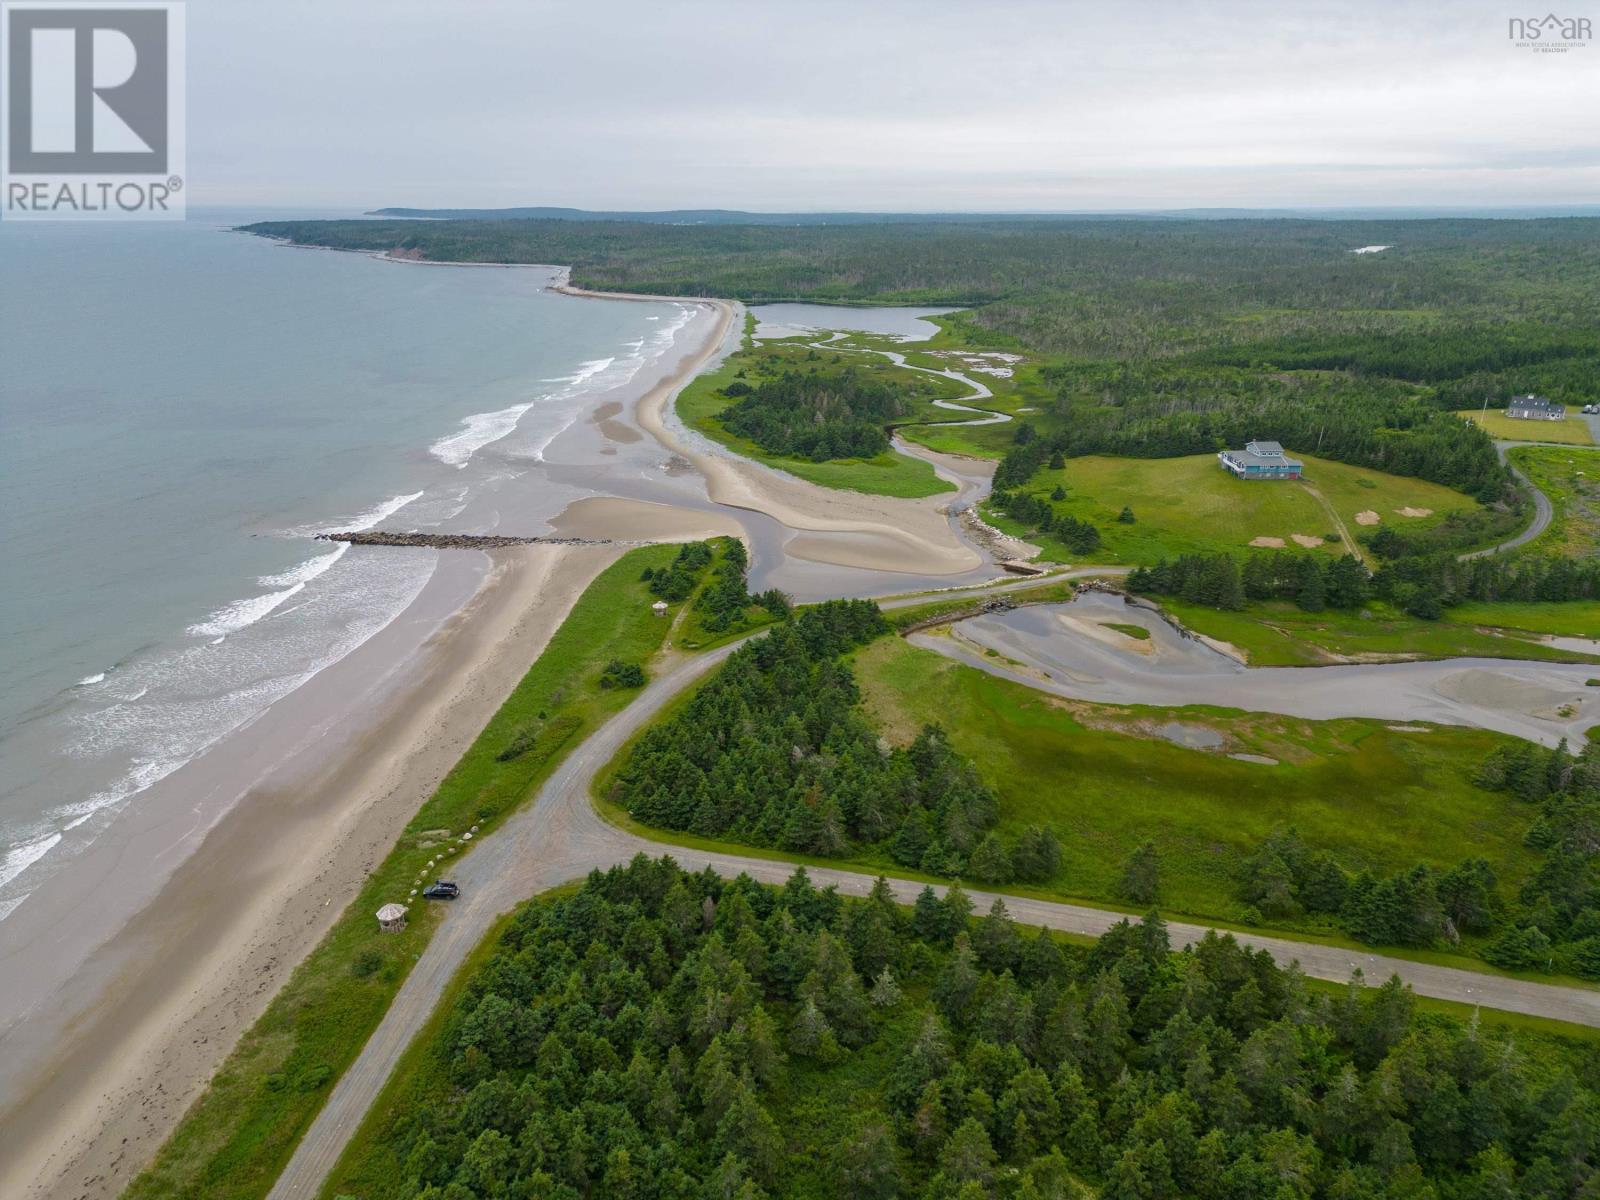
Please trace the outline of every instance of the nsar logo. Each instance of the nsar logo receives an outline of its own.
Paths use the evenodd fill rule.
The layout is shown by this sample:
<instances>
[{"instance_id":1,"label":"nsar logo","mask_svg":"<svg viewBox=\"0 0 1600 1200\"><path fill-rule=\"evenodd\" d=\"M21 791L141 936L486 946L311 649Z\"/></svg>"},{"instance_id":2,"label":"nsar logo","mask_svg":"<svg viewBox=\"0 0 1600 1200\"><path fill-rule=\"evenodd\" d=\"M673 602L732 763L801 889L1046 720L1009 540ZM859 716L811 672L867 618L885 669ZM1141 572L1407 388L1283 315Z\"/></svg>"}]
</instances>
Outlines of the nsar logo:
<instances>
[{"instance_id":1,"label":"nsar logo","mask_svg":"<svg viewBox=\"0 0 1600 1200\"><path fill-rule=\"evenodd\" d=\"M1592 23L1589 17L1561 17L1551 13L1541 17L1508 17L1508 39L1521 46L1547 52L1563 52L1586 45L1592 36Z\"/></svg>"}]
</instances>

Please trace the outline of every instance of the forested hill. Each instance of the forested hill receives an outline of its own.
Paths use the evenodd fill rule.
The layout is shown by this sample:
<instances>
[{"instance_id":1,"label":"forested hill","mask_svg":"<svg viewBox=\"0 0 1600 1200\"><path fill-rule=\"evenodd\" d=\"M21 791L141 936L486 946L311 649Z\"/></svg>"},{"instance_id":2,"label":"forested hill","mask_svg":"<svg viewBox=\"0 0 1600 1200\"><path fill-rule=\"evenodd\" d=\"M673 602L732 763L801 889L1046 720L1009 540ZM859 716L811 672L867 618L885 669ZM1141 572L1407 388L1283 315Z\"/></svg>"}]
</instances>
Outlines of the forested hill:
<instances>
[{"instance_id":1,"label":"forested hill","mask_svg":"<svg viewBox=\"0 0 1600 1200\"><path fill-rule=\"evenodd\" d=\"M935 220L816 225L668 224L609 219L513 219L266 222L245 227L250 232L328 247L394 252L439 261L497 261L570 265L574 282L587 287L742 299L937 304L971 307L974 330L984 337L1078 358L1128 360L1205 353L1213 363L1341 369L1440 385L1472 379L1485 389L1546 388L1568 399L1595 397L1600 375L1600 218L1524 220L1054 219Z\"/></svg>"},{"instance_id":2,"label":"forested hill","mask_svg":"<svg viewBox=\"0 0 1600 1200\"><path fill-rule=\"evenodd\" d=\"M375 210L369 216L432 220L476 220L480 221L555 220L686 225L734 225L777 226L954 223L985 223L1000 220L1025 222L1098 219L1086 217L1076 218L1059 215L1027 214L999 217L993 214L950 213L793 212L783 213L714 209L690 209L643 211L602 211L542 206L495 209L425 209L392 207ZM1134 219L1160 219L1155 215Z\"/></svg>"},{"instance_id":3,"label":"forested hill","mask_svg":"<svg viewBox=\"0 0 1600 1200\"><path fill-rule=\"evenodd\" d=\"M328 1191L369 1200L833 1200L1313 1200L1497 1200L1524 1197L1571 1200L1595 1195L1600 1118L1588 1048L1527 1031L1516 1037L1418 1011L1399 981L1327 994L1223 936L1175 952L1159 919L1120 923L1090 948L1063 947L1043 931L1020 930L999 901L976 923L959 888L940 900L930 888L906 914L881 886L860 902L814 887L801 869L781 891L643 859L589 878L578 893L523 907L399 1075L380 1122L339 1164Z\"/></svg>"}]
</instances>

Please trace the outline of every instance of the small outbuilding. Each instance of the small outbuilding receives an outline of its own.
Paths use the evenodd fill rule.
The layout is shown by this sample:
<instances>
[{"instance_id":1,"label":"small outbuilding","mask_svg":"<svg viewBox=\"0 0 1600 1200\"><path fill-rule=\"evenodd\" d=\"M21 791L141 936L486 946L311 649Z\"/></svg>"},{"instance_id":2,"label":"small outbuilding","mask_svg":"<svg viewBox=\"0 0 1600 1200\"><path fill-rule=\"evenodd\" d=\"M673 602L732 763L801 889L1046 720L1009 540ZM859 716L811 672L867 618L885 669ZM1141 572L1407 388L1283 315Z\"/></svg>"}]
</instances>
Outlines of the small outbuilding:
<instances>
[{"instance_id":1,"label":"small outbuilding","mask_svg":"<svg viewBox=\"0 0 1600 1200\"><path fill-rule=\"evenodd\" d=\"M399 932L405 929L407 908L401 904L392 903L382 906L376 914L381 932Z\"/></svg>"},{"instance_id":2,"label":"small outbuilding","mask_svg":"<svg viewBox=\"0 0 1600 1200\"><path fill-rule=\"evenodd\" d=\"M1558 402L1530 394L1511 398L1504 413L1508 418L1522 419L1564 421L1566 416L1565 406Z\"/></svg>"},{"instance_id":3,"label":"small outbuilding","mask_svg":"<svg viewBox=\"0 0 1600 1200\"><path fill-rule=\"evenodd\" d=\"M668 612L668 605L665 601L659 600L652 605L652 612L658 617L665 617Z\"/></svg>"}]
</instances>

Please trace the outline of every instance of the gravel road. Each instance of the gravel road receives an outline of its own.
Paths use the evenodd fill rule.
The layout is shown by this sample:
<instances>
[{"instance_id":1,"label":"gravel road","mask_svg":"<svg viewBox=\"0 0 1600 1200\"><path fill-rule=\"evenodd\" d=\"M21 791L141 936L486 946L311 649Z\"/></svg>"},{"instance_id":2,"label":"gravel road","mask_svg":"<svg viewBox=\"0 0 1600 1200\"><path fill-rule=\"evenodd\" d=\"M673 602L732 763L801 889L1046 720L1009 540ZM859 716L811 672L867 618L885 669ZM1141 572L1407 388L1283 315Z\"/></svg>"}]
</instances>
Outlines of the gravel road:
<instances>
[{"instance_id":1,"label":"gravel road","mask_svg":"<svg viewBox=\"0 0 1600 1200\"><path fill-rule=\"evenodd\" d=\"M498 916L531 896L640 854L671 854L689 871L708 866L727 876L744 872L761 882L782 883L794 866L770 858L695 851L651 841L607 824L589 803L590 783L633 734L650 722L673 697L709 673L735 650L737 642L678 665L651 683L627 709L613 717L573 752L541 789L536 799L459 859L452 874L463 889L356 1061L339 1080L270 1194L271 1200L307 1200L315 1196L404 1051L433 1012L446 985ZM1269 951L1281 964L1297 961L1308 976L1342 982L1357 968L1373 983L1397 974L1422 995L1600 1027L1600 991L1517 980L1346 949L1251 934L1235 934L1242 943ZM1123 917L1123 913L1007 895L1006 904L1017 921L1079 934L1100 935ZM809 868L817 885L835 884L843 895L865 895L874 883L871 876L843 869ZM1203 936L1206 926L1173 922L1169 927L1173 943L1180 946ZM889 880L897 899L910 903L923 886L912 881ZM993 901L993 893L969 892L981 912ZM885 608L926 602L922 599L887 602Z\"/></svg>"}]
</instances>

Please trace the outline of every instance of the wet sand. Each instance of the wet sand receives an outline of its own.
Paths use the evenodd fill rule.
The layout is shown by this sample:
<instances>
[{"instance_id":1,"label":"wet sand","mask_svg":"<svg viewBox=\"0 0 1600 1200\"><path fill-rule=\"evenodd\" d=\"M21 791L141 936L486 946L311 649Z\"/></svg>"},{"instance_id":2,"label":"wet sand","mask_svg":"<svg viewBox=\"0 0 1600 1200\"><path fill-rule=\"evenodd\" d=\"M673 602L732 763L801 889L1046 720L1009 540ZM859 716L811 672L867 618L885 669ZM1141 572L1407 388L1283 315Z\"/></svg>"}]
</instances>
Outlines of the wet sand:
<instances>
[{"instance_id":1,"label":"wet sand","mask_svg":"<svg viewBox=\"0 0 1600 1200\"><path fill-rule=\"evenodd\" d=\"M113 1196L148 1161L229 1050L358 892L360 883L521 677L591 579L626 547L537 546L487 556L469 552L440 553L434 577L408 611L367 643L140 798L127 835L91 850L86 866L42 887L12 919L19 943L0 963L9 985L0 996L1 1196ZM831 491L735 457L681 428L669 406L685 382L733 345L733 304L670 298L703 309L680 336L687 352L662 368L641 399L637 384L598 398L593 411L554 443L579 452L543 456L539 494L572 497L550 524L563 535L675 541L720 534L743 535L752 546L752 587L784 586L804 600L839 594L874 595L991 577L998 572L964 538L948 497L912 501ZM987 481L984 465L953 459L935 464L970 496ZM491 525L513 531L530 513L494 512ZM96 897L113 894L122 902L98 912Z\"/></svg>"},{"instance_id":2,"label":"wet sand","mask_svg":"<svg viewBox=\"0 0 1600 1200\"><path fill-rule=\"evenodd\" d=\"M486 578L480 554L461 555L460 575L483 582L467 606L451 614L448 588L295 692L293 706L278 705L257 723L259 738L231 738L191 765L222 780L250 777L266 754L279 757L161 887L159 899L122 928L106 951L90 956L6 1035L0 1086L14 1102L6 1113L0 1196L114 1196L156 1149L241 1033L356 895L362 881L519 680L592 578L623 551L614 547L540 546L501 552ZM59 956L55 941L35 942L2 962L12 1000L16 981L50 969ZM126 843L98 886L129 886L150 869L137 841ZM160 796L141 806L154 832L183 822L184 812L158 814ZM402 622L434 627L404 667L396 663L418 633ZM286 750L277 725L302 727L300 742ZM338 721L353 706L370 715L364 722Z\"/></svg>"},{"instance_id":3,"label":"wet sand","mask_svg":"<svg viewBox=\"0 0 1600 1200\"><path fill-rule=\"evenodd\" d=\"M1552 746L1564 737L1581 745L1583 730L1600 718L1600 695L1585 685L1595 666L1477 658L1299 668L1247 668L1202 641L1182 635L1156 613L1108 594L1089 592L1070 604L1044 605L971 618L955 625L950 638L913 635L912 641L984 670L1063 696L1106 703L1170 706L1210 705L1321 720L1352 717L1474 726L1498 731ZM1105 621L1137 625L1151 633L1149 639L1134 639L1105 628ZM1021 669L988 658L988 649L1024 665Z\"/></svg>"},{"instance_id":4,"label":"wet sand","mask_svg":"<svg viewBox=\"0 0 1600 1200\"><path fill-rule=\"evenodd\" d=\"M682 427L668 408L679 387L664 385L651 390L640 401L636 411L640 425L666 447L688 461L705 477L708 495L716 503L769 515L788 529L801 532L853 535L842 539L814 538L802 543L808 560L851 567L868 564L879 570L927 576L957 575L981 568L985 560L954 533L947 510L948 496L911 500L826 489L731 454ZM734 306L721 301L709 301L718 312L719 346L732 326ZM718 357L715 349L704 352L696 369Z\"/></svg>"},{"instance_id":5,"label":"wet sand","mask_svg":"<svg viewBox=\"0 0 1600 1200\"><path fill-rule=\"evenodd\" d=\"M611 497L592 497L574 502L551 522L556 535L567 537L633 539L659 541L689 541L721 536L744 536L743 527L729 514L653 502Z\"/></svg>"}]
</instances>

